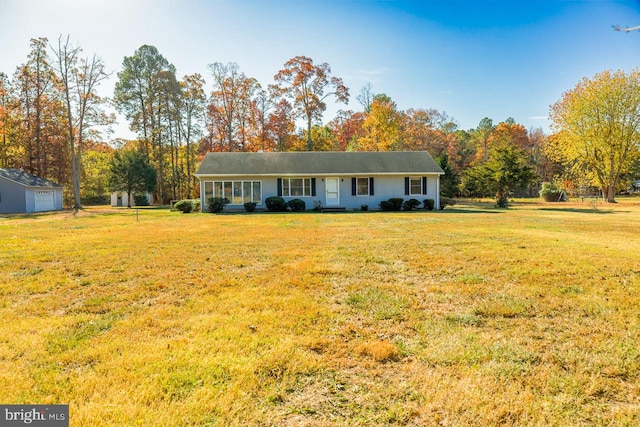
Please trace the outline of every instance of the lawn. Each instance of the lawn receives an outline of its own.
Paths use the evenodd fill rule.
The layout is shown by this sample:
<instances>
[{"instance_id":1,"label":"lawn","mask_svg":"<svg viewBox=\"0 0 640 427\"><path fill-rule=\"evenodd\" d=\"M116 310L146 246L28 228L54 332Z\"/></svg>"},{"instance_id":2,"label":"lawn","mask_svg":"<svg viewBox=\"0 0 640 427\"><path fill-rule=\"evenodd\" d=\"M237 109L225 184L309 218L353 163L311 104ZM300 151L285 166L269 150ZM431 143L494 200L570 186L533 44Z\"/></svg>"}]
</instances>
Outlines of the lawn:
<instances>
[{"instance_id":1,"label":"lawn","mask_svg":"<svg viewBox=\"0 0 640 427\"><path fill-rule=\"evenodd\" d=\"M69 404L71 426L294 425L638 425L640 421L640 202L629 199L615 205L564 204L520 203L504 211L479 203L461 204L441 212L254 214L184 214L157 209L128 210L90 208L76 215L70 212L0 218L0 403Z\"/></svg>"}]
</instances>

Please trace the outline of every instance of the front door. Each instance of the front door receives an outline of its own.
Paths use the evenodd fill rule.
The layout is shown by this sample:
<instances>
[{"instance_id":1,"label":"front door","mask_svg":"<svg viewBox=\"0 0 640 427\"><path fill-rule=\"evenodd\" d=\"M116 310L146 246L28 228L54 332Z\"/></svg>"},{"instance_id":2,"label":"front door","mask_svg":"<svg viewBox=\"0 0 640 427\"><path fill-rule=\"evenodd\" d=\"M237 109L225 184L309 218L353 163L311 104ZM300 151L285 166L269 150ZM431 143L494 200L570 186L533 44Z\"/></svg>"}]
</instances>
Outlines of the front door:
<instances>
[{"instance_id":1,"label":"front door","mask_svg":"<svg viewBox=\"0 0 640 427\"><path fill-rule=\"evenodd\" d=\"M336 206L340 204L339 178L325 178L326 204L328 206Z\"/></svg>"}]
</instances>

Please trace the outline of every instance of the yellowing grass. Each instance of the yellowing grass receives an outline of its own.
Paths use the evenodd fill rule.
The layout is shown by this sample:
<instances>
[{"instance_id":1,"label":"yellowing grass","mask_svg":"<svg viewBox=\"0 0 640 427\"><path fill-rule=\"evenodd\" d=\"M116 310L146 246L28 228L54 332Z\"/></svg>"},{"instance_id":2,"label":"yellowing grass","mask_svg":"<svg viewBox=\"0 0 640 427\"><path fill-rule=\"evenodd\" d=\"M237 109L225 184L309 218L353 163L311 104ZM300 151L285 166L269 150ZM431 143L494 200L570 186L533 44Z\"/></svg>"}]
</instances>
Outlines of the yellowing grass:
<instances>
[{"instance_id":1,"label":"yellowing grass","mask_svg":"<svg viewBox=\"0 0 640 427\"><path fill-rule=\"evenodd\" d=\"M76 215L62 213L0 218L0 403L69 403L72 425L365 425L376 424L443 425L634 425L640 423L640 204L628 199L614 206L601 205L597 213L587 204L520 204L507 211L473 203L440 212L315 214L187 214L152 209L140 210L139 222L131 209L89 209Z\"/></svg>"}]
</instances>

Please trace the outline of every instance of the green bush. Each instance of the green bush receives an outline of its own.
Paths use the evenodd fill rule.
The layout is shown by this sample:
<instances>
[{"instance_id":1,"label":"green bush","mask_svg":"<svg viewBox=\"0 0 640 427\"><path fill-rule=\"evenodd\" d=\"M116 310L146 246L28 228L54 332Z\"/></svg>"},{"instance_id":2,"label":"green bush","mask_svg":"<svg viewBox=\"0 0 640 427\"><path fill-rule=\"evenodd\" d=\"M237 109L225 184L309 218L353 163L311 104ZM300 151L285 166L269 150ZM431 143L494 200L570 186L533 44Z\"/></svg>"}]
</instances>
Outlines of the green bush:
<instances>
[{"instance_id":1,"label":"green bush","mask_svg":"<svg viewBox=\"0 0 640 427\"><path fill-rule=\"evenodd\" d=\"M400 211L402 207L404 200L403 198L390 198L389 201L392 204L394 212L395 211Z\"/></svg>"},{"instance_id":2,"label":"green bush","mask_svg":"<svg viewBox=\"0 0 640 427\"><path fill-rule=\"evenodd\" d=\"M284 199L280 197L275 196L271 196L265 200L265 204L267 209L272 212L285 212L287 209L287 205Z\"/></svg>"},{"instance_id":3,"label":"green bush","mask_svg":"<svg viewBox=\"0 0 640 427\"><path fill-rule=\"evenodd\" d=\"M548 202L554 202L565 201L564 192L562 188L552 183L548 182L543 182L541 189L539 193L544 200Z\"/></svg>"},{"instance_id":4,"label":"green bush","mask_svg":"<svg viewBox=\"0 0 640 427\"><path fill-rule=\"evenodd\" d=\"M132 197L134 197L134 201L136 206L148 206L150 205L148 197L144 194L136 194Z\"/></svg>"},{"instance_id":5,"label":"green bush","mask_svg":"<svg viewBox=\"0 0 640 427\"><path fill-rule=\"evenodd\" d=\"M440 200L440 210L444 209L447 206L453 206L457 203L455 199L447 197L441 197Z\"/></svg>"},{"instance_id":6,"label":"green bush","mask_svg":"<svg viewBox=\"0 0 640 427\"><path fill-rule=\"evenodd\" d=\"M381 201L379 204L380 209L384 211L400 211L402 207L404 200L405 199L399 198L391 198L385 201Z\"/></svg>"},{"instance_id":7,"label":"green bush","mask_svg":"<svg viewBox=\"0 0 640 427\"><path fill-rule=\"evenodd\" d=\"M411 211L414 210L420 206L422 204L416 199L413 198L403 202L402 206L403 210L407 211Z\"/></svg>"},{"instance_id":8,"label":"green bush","mask_svg":"<svg viewBox=\"0 0 640 427\"><path fill-rule=\"evenodd\" d=\"M246 212L254 212L256 208L257 204L254 202L248 202L243 204Z\"/></svg>"},{"instance_id":9,"label":"green bush","mask_svg":"<svg viewBox=\"0 0 640 427\"><path fill-rule=\"evenodd\" d=\"M213 197L215 198L212 198L208 199L208 204L210 212L214 213L218 213L223 211L225 205L229 203L229 200L226 198Z\"/></svg>"},{"instance_id":10,"label":"green bush","mask_svg":"<svg viewBox=\"0 0 640 427\"><path fill-rule=\"evenodd\" d=\"M435 205L435 201L432 199L425 199L423 202L425 209L429 210L430 211L434 209Z\"/></svg>"},{"instance_id":11,"label":"green bush","mask_svg":"<svg viewBox=\"0 0 640 427\"><path fill-rule=\"evenodd\" d=\"M384 211L392 211L393 209L393 204L386 200L384 200L379 203L379 205L380 209Z\"/></svg>"},{"instance_id":12,"label":"green bush","mask_svg":"<svg viewBox=\"0 0 640 427\"><path fill-rule=\"evenodd\" d=\"M200 199L184 199L186 200L181 200L177 202L174 206L175 209L180 211L183 213L189 213L200 210Z\"/></svg>"},{"instance_id":13,"label":"green bush","mask_svg":"<svg viewBox=\"0 0 640 427\"><path fill-rule=\"evenodd\" d=\"M306 204L303 200L299 199L291 199L287 204L292 211L296 212L300 212L305 210L306 208Z\"/></svg>"}]
</instances>

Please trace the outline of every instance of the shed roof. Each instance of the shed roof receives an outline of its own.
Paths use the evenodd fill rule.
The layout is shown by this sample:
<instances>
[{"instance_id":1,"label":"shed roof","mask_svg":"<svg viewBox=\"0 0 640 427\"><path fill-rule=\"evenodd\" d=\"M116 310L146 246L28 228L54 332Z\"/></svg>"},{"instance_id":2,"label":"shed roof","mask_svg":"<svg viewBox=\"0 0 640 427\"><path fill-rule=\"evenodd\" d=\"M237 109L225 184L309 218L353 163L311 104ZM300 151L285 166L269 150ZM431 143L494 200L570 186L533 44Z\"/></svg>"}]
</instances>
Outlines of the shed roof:
<instances>
[{"instance_id":1,"label":"shed roof","mask_svg":"<svg viewBox=\"0 0 640 427\"><path fill-rule=\"evenodd\" d=\"M444 174L442 170L429 153L424 151L416 152L256 152L215 152L207 153L195 176L214 175L218 176L225 175L352 175L401 174Z\"/></svg>"},{"instance_id":2,"label":"shed roof","mask_svg":"<svg viewBox=\"0 0 640 427\"><path fill-rule=\"evenodd\" d=\"M59 188L63 188L63 186L54 182L28 173L23 170L19 169L8 169L0 168L0 178L4 178L6 179L27 187L38 187Z\"/></svg>"}]
</instances>

